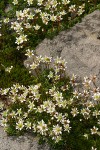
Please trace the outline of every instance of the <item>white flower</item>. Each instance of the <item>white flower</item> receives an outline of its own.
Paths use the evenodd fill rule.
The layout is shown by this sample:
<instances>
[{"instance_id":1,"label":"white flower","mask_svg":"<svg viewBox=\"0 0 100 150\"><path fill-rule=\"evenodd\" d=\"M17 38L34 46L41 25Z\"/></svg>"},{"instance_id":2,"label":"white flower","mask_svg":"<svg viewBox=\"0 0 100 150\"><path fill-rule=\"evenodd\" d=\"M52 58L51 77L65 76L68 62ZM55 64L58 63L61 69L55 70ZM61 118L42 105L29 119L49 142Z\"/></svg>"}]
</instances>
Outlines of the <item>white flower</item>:
<instances>
[{"instance_id":1,"label":"white flower","mask_svg":"<svg viewBox=\"0 0 100 150\"><path fill-rule=\"evenodd\" d=\"M28 53L24 54L29 57L29 58L33 56L34 56L33 50L28 49L28 50L25 51Z\"/></svg>"},{"instance_id":2,"label":"white flower","mask_svg":"<svg viewBox=\"0 0 100 150\"><path fill-rule=\"evenodd\" d=\"M6 111L3 111L2 115L4 118L7 117L8 113L8 110L4 110Z\"/></svg>"},{"instance_id":3,"label":"white flower","mask_svg":"<svg viewBox=\"0 0 100 150\"><path fill-rule=\"evenodd\" d=\"M0 101L0 110L3 110L4 106L4 103Z\"/></svg>"},{"instance_id":4,"label":"white flower","mask_svg":"<svg viewBox=\"0 0 100 150\"><path fill-rule=\"evenodd\" d=\"M82 15L85 10L85 4L81 4L83 5L79 6L78 14L79 16Z\"/></svg>"},{"instance_id":5,"label":"white flower","mask_svg":"<svg viewBox=\"0 0 100 150\"><path fill-rule=\"evenodd\" d=\"M29 14L27 19L29 19L33 20L34 18L34 14L30 12L30 14ZM31 27L32 27L32 26L31 25Z\"/></svg>"},{"instance_id":6,"label":"white flower","mask_svg":"<svg viewBox=\"0 0 100 150\"><path fill-rule=\"evenodd\" d=\"M91 130L91 134L97 134L98 128L94 126Z\"/></svg>"},{"instance_id":7,"label":"white flower","mask_svg":"<svg viewBox=\"0 0 100 150\"><path fill-rule=\"evenodd\" d=\"M72 108L71 115L72 113L73 117L77 116L78 112L79 113L77 108Z\"/></svg>"},{"instance_id":8,"label":"white flower","mask_svg":"<svg viewBox=\"0 0 100 150\"><path fill-rule=\"evenodd\" d=\"M97 150L97 148L93 147L92 146L91 150Z\"/></svg>"},{"instance_id":9,"label":"white flower","mask_svg":"<svg viewBox=\"0 0 100 150\"><path fill-rule=\"evenodd\" d=\"M18 44L18 45L23 43L23 42L27 41L27 35L22 34L21 36L20 34L20 36L16 38L16 42L14 42Z\"/></svg>"},{"instance_id":10,"label":"white flower","mask_svg":"<svg viewBox=\"0 0 100 150\"><path fill-rule=\"evenodd\" d=\"M70 81L73 86L76 85L77 85L76 80L77 76L74 74L73 74L70 80L72 81Z\"/></svg>"},{"instance_id":11,"label":"white flower","mask_svg":"<svg viewBox=\"0 0 100 150\"><path fill-rule=\"evenodd\" d=\"M30 29L32 26L28 23L26 23L24 24L26 29Z\"/></svg>"},{"instance_id":12,"label":"white flower","mask_svg":"<svg viewBox=\"0 0 100 150\"><path fill-rule=\"evenodd\" d=\"M41 26L40 27L37 23L35 26L33 26L35 30L39 30Z\"/></svg>"},{"instance_id":13,"label":"white flower","mask_svg":"<svg viewBox=\"0 0 100 150\"><path fill-rule=\"evenodd\" d=\"M40 15L42 19L42 22L46 25L47 25L50 19L49 18L49 14L43 12L43 14L41 11Z\"/></svg>"},{"instance_id":14,"label":"white flower","mask_svg":"<svg viewBox=\"0 0 100 150\"><path fill-rule=\"evenodd\" d=\"M60 75L55 75L54 77L55 81L59 80L60 79Z\"/></svg>"},{"instance_id":15,"label":"white flower","mask_svg":"<svg viewBox=\"0 0 100 150\"><path fill-rule=\"evenodd\" d=\"M98 125L100 125L100 118L98 121Z\"/></svg>"},{"instance_id":16,"label":"white flower","mask_svg":"<svg viewBox=\"0 0 100 150\"><path fill-rule=\"evenodd\" d=\"M48 77L49 79L53 78L53 73L54 72L50 71Z\"/></svg>"},{"instance_id":17,"label":"white flower","mask_svg":"<svg viewBox=\"0 0 100 150\"><path fill-rule=\"evenodd\" d=\"M14 95L18 92L18 89L14 87L12 87L10 91L11 94Z\"/></svg>"},{"instance_id":18,"label":"white flower","mask_svg":"<svg viewBox=\"0 0 100 150\"><path fill-rule=\"evenodd\" d=\"M9 92L10 88L5 88L7 89L0 89L0 93L1 95L5 95Z\"/></svg>"},{"instance_id":19,"label":"white flower","mask_svg":"<svg viewBox=\"0 0 100 150\"><path fill-rule=\"evenodd\" d=\"M63 119L64 121L64 115L63 117L62 113L57 113L55 116L55 117L57 120L57 122L62 122Z\"/></svg>"},{"instance_id":20,"label":"white flower","mask_svg":"<svg viewBox=\"0 0 100 150\"><path fill-rule=\"evenodd\" d=\"M57 143L62 140L62 137L60 136L55 136L54 139L56 143Z\"/></svg>"},{"instance_id":21,"label":"white flower","mask_svg":"<svg viewBox=\"0 0 100 150\"><path fill-rule=\"evenodd\" d=\"M78 99L81 94L80 92L79 94L79 92L75 90L73 93L74 97Z\"/></svg>"},{"instance_id":22,"label":"white flower","mask_svg":"<svg viewBox=\"0 0 100 150\"><path fill-rule=\"evenodd\" d=\"M16 115L20 116L22 113L22 109L20 108L21 109L17 109Z\"/></svg>"},{"instance_id":23,"label":"white flower","mask_svg":"<svg viewBox=\"0 0 100 150\"><path fill-rule=\"evenodd\" d=\"M3 21L5 22L3 23L7 23L5 24L9 23L9 18L5 18Z\"/></svg>"},{"instance_id":24,"label":"white flower","mask_svg":"<svg viewBox=\"0 0 100 150\"><path fill-rule=\"evenodd\" d=\"M24 113L23 118L27 118L28 117L28 113L26 113L28 112Z\"/></svg>"},{"instance_id":25,"label":"white flower","mask_svg":"<svg viewBox=\"0 0 100 150\"><path fill-rule=\"evenodd\" d=\"M94 115L97 119L98 116L100 116L100 111L96 110L93 112L93 117Z\"/></svg>"},{"instance_id":26,"label":"white flower","mask_svg":"<svg viewBox=\"0 0 100 150\"><path fill-rule=\"evenodd\" d=\"M60 15L65 15L66 13L66 11L64 10L60 12Z\"/></svg>"},{"instance_id":27,"label":"white flower","mask_svg":"<svg viewBox=\"0 0 100 150\"><path fill-rule=\"evenodd\" d=\"M51 0L50 6L51 4L52 8L56 8L58 4L57 0Z\"/></svg>"},{"instance_id":28,"label":"white flower","mask_svg":"<svg viewBox=\"0 0 100 150\"><path fill-rule=\"evenodd\" d=\"M29 108L28 112L33 111L35 109L35 105L34 102L29 101L28 108Z\"/></svg>"},{"instance_id":29,"label":"white flower","mask_svg":"<svg viewBox=\"0 0 100 150\"><path fill-rule=\"evenodd\" d=\"M69 5L69 12L74 12L76 10L76 6L75 5L71 5L70 7Z\"/></svg>"},{"instance_id":30,"label":"white flower","mask_svg":"<svg viewBox=\"0 0 100 150\"><path fill-rule=\"evenodd\" d=\"M15 83L17 84L13 84L13 87L16 89L21 89L21 87L19 83Z\"/></svg>"},{"instance_id":31,"label":"white flower","mask_svg":"<svg viewBox=\"0 0 100 150\"><path fill-rule=\"evenodd\" d=\"M7 125L7 120L8 119L4 118L2 119L0 124L2 125L0 126L6 127Z\"/></svg>"},{"instance_id":32,"label":"white flower","mask_svg":"<svg viewBox=\"0 0 100 150\"><path fill-rule=\"evenodd\" d=\"M61 92L57 91L58 92L55 92L53 96L54 98L54 100L59 101L59 100L63 100L63 97Z\"/></svg>"},{"instance_id":33,"label":"white flower","mask_svg":"<svg viewBox=\"0 0 100 150\"><path fill-rule=\"evenodd\" d=\"M33 4L33 0L27 0L27 2L29 6Z\"/></svg>"},{"instance_id":34,"label":"white flower","mask_svg":"<svg viewBox=\"0 0 100 150\"><path fill-rule=\"evenodd\" d=\"M31 71L32 70L36 69L39 65L39 63L33 62L30 66Z\"/></svg>"},{"instance_id":35,"label":"white flower","mask_svg":"<svg viewBox=\"0 0 100 150\"><path fill-rule=\"evenodd\" d=\"M45 109L49 107L50 101L48 100L46 101L44 101L43 104L43 108Z\"/></svg>"},{"instance_id":36,"label":"white flower","mask_svg":"<svg viewBox=\"0 0 100 150\"><path fill-rule=\"evenodd\" d=\"M50 113L51 114L55 112L55 106L54 105L52 105L51 106L49 105L49 107L47 108L47 113ZM50 103L49 103L50 104Z\"/></svg>"},{"instance_id":37,"label":"white flower","mask_svg":"<svg viewBox=\"0 0 100 150\"><path fill-rule=\"evenodd\" d=\"M42 60L43 60L44 63L50 63L52 61L52 57L50 57L44 56Z\"/></svg>"},{"instance_id":38,"label":"white flower","mask_svg":"<svg viewBox=\"0 0 100 150\"><path fill-rule=\"evenodd\" d=\"M39 91L38 91L41 85L41 83L38 84L34 86L33 85L29 86L29 89L28 90L35 96L36 93L37 95Z\"/></svg>"},{"instance_id":39,"label":"white flower","mask_svg":"<svg viewBox=\"0 0 100 150\"><path fill-rule=\"evenodd\" d=\"M64 131L67 131L69 133L71 128L69 124L65 124L64 127Z\"/></svg>"},{"instance_id":40,"label":"white flower","mask_svg":"<svg viewBox=\"0 0 100 150\"><path fill-rule=\"evenodd\" d=\"M87 105L85 106L89 108L94 107L94 103L90 101L87 101L85 104Z\"/></svg>"},{"instance_id":41,"label":"white flower","mask_svg":"<svg viewBox=\"0 0 100 150\"><path fill-rule=\"evenodd\" d=\"M54 61L55 67L59 68L57 69L66 70L64 69L68 67L66 65L67 63L64 58L63 60L62 58L57 56L57 57Z\"/></svg>"},{"instance_id":42,"label":"white flower","mask_svg":"<svg viewBox=\"0 0 100 150\"><path fill-rule=\"evenodd\" d=\"M87 76L85 77L84 78L84 82L83 83L84 87L89 88L90 88L91 81Z\"/></svg>"},{"instance_id":43,"label":"white flower","mask_svg":"<svg viewBox=\"0 0 100 150\"><path fill-rule=\"evenodd\" d=\"M30 86L29 89L29 93L33 94L28 97L30 98L34 98L34 100L38 100L40 98L39 89L38 90L39 86L37 85L33 86Z\"/></svg>"},{"instance_id":44,"label":"white flower","mask_svg":"<svg viewBox=\"0 0 100 150\"><path fill-rule=\"evenodd\" d=\"M14 118L16 117L16 112L14 111L13 110L10 114L11 117Z\"/></svg>"},{"instance_id":45,"label":"white flower","mask_svg":"<svg viewBox=\"0 0 100 150\"><path fill-rule=\"evenodd\" d=\"M81 113L87 120L90 116L90 113L91 111L88 107L86 108L81 109Z\"/></svg>"},{"instance_id":46,"label":"white flower","mask_svg":"<svg viewBox=\"0 0 100 150\"><path fill-rule=\"evenodd\" d=\"M18 3L18 0L13 0L12 4L13 3L15 5L19 4Z\"/></svg>"},{"instance_id":47,"label":"white flower","mask_svg":"<svg viewBox=\"0 0 100 150\"><path fill-rule=\"evenodd\" d=\"M43 113L41 112L45 111L45 107L44 109L42 104L41 106L38 106L36 110L36 112Z\"/></svg>"},{"instance_id":48,"label":"white flower","mask_svg":"<svg viewBox=\"0 0 100 150\"><path fill-rule=\"evenodd\" d=\"M100 92L96 92L98 93L94 93L94 95L92 96L95 101L96 101L100 100Z\"/></svg>"},{"instance_id":49,"label":"white flower","mask_svg":"<svg viewBox=\"0 0 100 150\"><path fill-rule=\"evenodd\" d=\"M22 119L18 119L20 120L16 123L16 129L21 130L24 128L24 121Z\"/></svg>"},{"instance_id":50,"label":"white flower","mask_svg":"<svg viewBox=\"0 0 100 150\"><path fill-rule=\"evenodd\" d=\"M50 20L54 22L56 21L57 17L57 15L56 17L53 13L53 15L50 15Z\"/></svg>"},{"instance_id":51,"label":"white flower","mask_svg":"<svg viewBox=\"0 0 100 150\"><path fill-rule=\"evenodd\" d=\"M84 11L85 13L85 10L84 10L80 8L79 7L78 14L79 16L83 14Z\"/></svg>"},{"instance_id":52,"label":"white flower","mask_svg":"<svg viewBox=\"0 0 100 150\"><path fill-rule=\"evenodd\" d=\"M18 45L16 49L19 50L24 47L22 46L24 45L20 45L19 47Z\"/></svg>"},{"instance_id":53,"label":"white flower","mask_svg":"<svg viewBox=\"0 0 100 150\"><path fill-rule=\"evenodd\" d=\"M61 135L62 133L62 127L57 124L58 125L53 125L53 131L54 135Z\"/></svg>"},{"instance_id":54,"label":"white flower","mask_svg":"<svg viewBox=\"0 0 100 150\"><path fill-rule=\"evenodd\" d=\"M31 129L31 122L28 121L25 123L26 129Z\"/></svg>"},{"instance_id":55,"label":"white flower","mask_svg":"<svg viewBox=\"0 0 100 150\"><path fill-rule=\"evenodd\" d=\"M70 0L62 0L62 4L66 5L70 3Z\"/></svg>"},{"instance_id":56,"label":"white flower","mask_svg":"<svg viewBox=\"0 0 100 150\"><path fill-rule=\"evenodd\" d=\"M37 93L35 93L34 96L34 100L38 101L40 97L41 94Z\"/></svg>"},{"instance_id":57,"label":"white flower","mask_svg":"<svg viewBox=\"0 0 100 150\"><path fill-rule=\"evenodd\" d=\"M43 61L43 57L40 55L38 56L36 56L37 63L38 61L39 63Z\"/></svg>"},{"instance_id":58,"label":"white flower","mask_svg":"<svg viewBox=\"0 0 100 150\"><path fill-rule=\"evenodd\" d=\"M88 138L88 134L84 134L84 136L87 140Z\"/></svg>"},{"instance_id":59,"label":"white flower","mask_svg":"<svg viewBox=\"0 0 100 150\"><path fill-rule=\"evenodd\" d=\"M67 108L66 105L67 107L67 102L69 101L66 100L62 100L61 105L62 108Z\"/></svg>"},{"instance_id":60,"label":"white flower","mask_svg":"<svg viewBox=\"0 0 100 150\"><path fill-rule=\"evenodd\" d=\"M49 88L49 93L52 97L54 95L56 88L55 86L50 89Z\"/></svg>"},{"instance_id":61,"label":"white flower","mask_svg":"<svg viewBox=\"0 0 100 150\"><path fill-rule=\"evenodd\" d=\"M42 121L38 122L37 129L40 134L45 135L46 135L47 130L48 132L47 124L43 121L45 120L40 120Z\"/></svg>"},{"instance_id":62,"label":"white flower","mask_svg":"<svg viewBox=\"0 0 100 150\"><path fill-rule=\"evenodd\" d=\"M18 97L18 98L21 103L25 102L26 100L26 96L28 95L23 94Z\"/></svg>"},{"instance_id":63,"label":"white flower","mask_svg":"<svg viewBox=\"0 0 100 150\"><path fill-rule=\"evenodd\" d=\"M36 14L39 13L40 13L41 16L41 10L37 8L34 10Z\"/></svg>"},{"instance_id":64,"label":"white flower","mask_svg":"<svg viewBox=\"0 0 100 150\"><path fill-rule=\"evenodd\" d=\"M60 71L60 68L57 66L55 66L55 72L56 76Z\"/></svg>"},{"instance_id":65,"label":"white flower","mask_svg":"<svg viewBox=\"0 0 100 150\"><path fill-rule=\"evenodd\" d=\"M40 6L43 4L43 0L37 0L38 4L37 2L37 5Z\"/></svg>"},{"instance_id":66,"label":"white flower","mask_svg":"<svg viewBox=\"0 0 100 150\"><path fill-rule=\"evenodd\" d=\"M11 67L9 67L5 68L5 72L9 72L10 73L13 67L12 65Z\"/></svg>"}]
</instances>

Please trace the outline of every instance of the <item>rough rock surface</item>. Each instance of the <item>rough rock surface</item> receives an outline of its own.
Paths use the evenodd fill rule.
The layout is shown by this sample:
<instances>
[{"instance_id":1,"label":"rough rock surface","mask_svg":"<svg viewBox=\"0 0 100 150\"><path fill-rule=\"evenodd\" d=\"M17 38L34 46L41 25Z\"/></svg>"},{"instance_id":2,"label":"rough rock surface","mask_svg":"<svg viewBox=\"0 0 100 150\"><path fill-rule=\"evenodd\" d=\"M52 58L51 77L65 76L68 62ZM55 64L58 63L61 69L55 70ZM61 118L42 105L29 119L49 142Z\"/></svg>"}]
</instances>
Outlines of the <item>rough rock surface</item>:
<instances>
[{"instance_id":1,"label":"rough rock surface","mask_svg":"<svg viewBox=\"0 0 100 150\"><path fill-rule=\"evenodd\" d=\"M61 32L58 36L54 37L53 40L47 39L46 39L37 46L36 51L37 54L40 55L44 56L45 55L55 57L58 55L65 59L68 63L67 64L67 72L70 74L74 73L75 74L79 75L80 77L89 76L90 74L95 75L99 78L98 81L99 87L100 85L100 37L99 39L100 33L100 11L98 10L97 10L83 18L82 22L81 23L77 23L74 27L69 30Z\"/></svg>"},{"instance_id":2,"label":"rough rock surface","mask_svg":"<svg viewBox=\"0 0 100 150\"><path fill-rule=\"evenodd\" d=\"M100 80L100 39L97 38L100 33L100 11L98 10L85 17L82 22L77 24L70 30L64 31L62 32L52 40L46 39L41 43L39 45L36 49L36 53L39 55L41 54L42 56L46 55L55 57L58 55L65 59L68 62L67 67L68 65L67 72L71 74L74 73L81 76L82 77L86 75L95 74L97 75ZM0 150L49 150L49 149L48 145L43 145L42 147L38 145L38 140L37 138L30 135L25 134L24 136L16 137L8 137L5 132L4 132L2 127L0 127ZM31 59L24 61L24 66L28 66L26 65L32 63L32 59ZM100 81L98 81L99 87L100 85Z\"/></svg>"},{"instance_id":3,"label":"rough rock surface","mask_svg":"<svg viewBox=\"0 0 100 150\"><path fill-rule=\"evenodd\" d=\"M16 137L14 136L7 136L5 132L4 132L2 127L0 127L0 150L50 150L49 146L46 144L45 144L41 146L38 144L38 138L28 134L26 134L23 136Z\"/></svg>"}]
</instances>

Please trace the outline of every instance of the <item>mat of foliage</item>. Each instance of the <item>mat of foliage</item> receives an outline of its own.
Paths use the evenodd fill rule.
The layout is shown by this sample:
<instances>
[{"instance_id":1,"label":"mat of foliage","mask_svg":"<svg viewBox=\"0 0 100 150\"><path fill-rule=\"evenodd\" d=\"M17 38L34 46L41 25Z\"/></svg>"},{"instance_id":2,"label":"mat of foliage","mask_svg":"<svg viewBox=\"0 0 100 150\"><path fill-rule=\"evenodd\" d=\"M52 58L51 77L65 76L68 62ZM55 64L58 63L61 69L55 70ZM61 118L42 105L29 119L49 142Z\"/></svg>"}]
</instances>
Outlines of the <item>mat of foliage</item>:
<instances>
[{"instance_id":1,"label":"mat of foliage","mask_svg":"<svg viewBox=\"0 0 100 150\"><path fill-rule=\"evenodd\" d=\"M41 30L36 31L32 29L26 29L24 27L24 31L27 35L29 40L27 42L23 42L22 44L17 45L16 40L17 37L18 39L18 34L17 30L15 30L11 29L11 23L15 21L16 23L17 19L16 12L21 11L21 12L28 8L30 8L30 9L34 7L43 11L44 7L40 5L37 5L37 2L39 3L40 2L35 0L33 5L33 1L15 0L1 0L0 3L0 15L1 19L0 38L0 87L5 87L5 88L10 86L14 83L18 82L24 85L31 84L32 81L34 77L31 76L26 69L23 64L23 62L26 58L24 54L25 54L27 48L35 49L35 48L41 40L42 40L46 37L51 38L55 35L58 34L59 31L63 30L72 26L77 22L85 15L91 11L95 9L100 8L99 5L99 0L93 1L92 0L88 2L83 0L84 1L71 0L73 1L64 1L62 2L68 3L68 7L73 5L72 9L72 12L68 12L61 20L62 21L56 21L54 22L50 21L47 26L41 22L41 19L36 19L38 20L34 22L37 24L41 24L42 28L46 30L45 31ZM77 9L81 10L79 11L80 15L77 15ZM13 67L10 73L9 69L12 65ZM17 47L24 47L19 50L18 51ZM31 23L29 19L29 22L27 22L32 24L32 20L31 19ZM59 7L57 7L58 13L59 11ZM74 12L73 13L74 7L76 7ZM22 19L17 22L22 22ZM61 2L62 1L58 0L57 2ZM63 6L61 4L61 10ZM84 7L79 7L79 6L83 6ZM55 7L53 8L56 8L56 4ZM66 9L68 10L67 6ZM42 1L45 2L47 1Z\"/></svg>"},{"instance_id":2,"label":"mat of foliage","mask_svg":"<svg viewBox=\"0 0 100 150\"><path fill-rule=\"evenodd\" d=\"M26 132L36 133L36 135L40 137L40 143L44 141L49 143L53 149L62 150L100 150L100 89L96 85L96 76L84 77L83 83L79 82L78 78L74 75L70 78L65 74L66 66L66 61L58 57L54 60L50 57L45 56L45 57L38 56L34 56L34 62L30 66L30 73L33 71L36 78L33 85L28 86L24 86L17 83L12 86L12 87L0 90L0 95L4 98L9 100L9 105L6 110L2 114L2 125L5 131L10 135L20 135Z\"/></svg>"}]
</instances>

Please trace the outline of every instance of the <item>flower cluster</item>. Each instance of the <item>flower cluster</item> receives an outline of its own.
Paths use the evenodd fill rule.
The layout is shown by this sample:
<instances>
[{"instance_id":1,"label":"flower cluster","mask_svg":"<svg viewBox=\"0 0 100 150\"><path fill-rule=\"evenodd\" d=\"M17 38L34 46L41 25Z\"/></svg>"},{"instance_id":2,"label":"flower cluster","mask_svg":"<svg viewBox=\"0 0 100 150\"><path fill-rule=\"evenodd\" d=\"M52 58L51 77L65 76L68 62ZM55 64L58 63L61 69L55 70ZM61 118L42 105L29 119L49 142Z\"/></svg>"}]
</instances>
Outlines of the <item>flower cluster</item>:
<instances>
[{"instance_id":1,"label":"flower cluster","mask_svg":"<svg viewBox=\"0 0 100 150\"><path fill-rule=\"evenodd\" d=\"M55 28L61 28L62 21L63 22L68 22L68 20L73 19L77 16L78 16L82 15L85 11L85 3L83 2L77 4L76 2L72 2L69 0L36 0L35 2L32 0L24 0L22 1L26 3L26 8L21 9L16 11L16 20L12 21L11 22L11 28L15 31L17 35L16 42L15 42L18 46L18 48L23 45L28 40L30 31L35 34L41 33L42 34L46 33L49 29L50 28L54 29ZM19 6L20 4L20 2L18 0L14 0L13 3L14 5ZM7 23L9 20L9 18L5 18L3 23Z\"/></svg>"},{"instance_id":2,"label":"flower cluster","mask_svg":"<svg viewBox=\"0 0 100 150\"><path fill-rule=\"evenodd\" d=\"M61 58L57 56L57 57L58 58L54 59L51 57L47 57L49 56L42 57L41 55L39 56L35 56L33 52L33 50L28 49L27 51L26 49L26 54L24 54L28 57L32 57L34 59L33 63L29 65L27 63L27 69L28 67L30 71L28 72L30 73L34 71L37 75L42 71L44 70L42 69L48 69L52 68L56 71L53 71L51 70L48 75L47 77L50 79L53 79L55 81L59 80L61 78L65 75L65 69L67 68L66 63L67 63L66 61L61 59Z\"/></svg>"},{"instance_id":3,"label":"flower cluster","mask_svg":"<svg viewBox=\"0 0 100 150\"><path fill-rule=\"evenodd\" d=\"M94 139L94 137L100 139L100 92L99 87L97 87L95 83L96 79L96 76L92 76L89 78L85 77L83 83L77 83L77 78L74 74L71 79L67 78L64 73L66 66L66 62L60 58L53 59L50 57L34 56L32 52L28 49L26 55L30 57L30 53L34 57L34 61L32 65L30 65L31 70L39 69L39 64L44 63L50 67L46 68L47 72L46 74L41 74L44 75L37 78L37 84L26 87L22 85L15 84L10 88L0 90L0 94L6 96L10 99L10 105L7 110L3 112L2 124L7 132L9 132L9 127L11 128L13 122L13 127L15 128L15 132L28 131L30 130L46 138L51 139L54 143L58 143L61 141L66 141L71 134L73 137L79 126L81 133L77 133L79 137L77 138L83 137L84 140ZM52 70L50 64L54 63ZM92 149L96 145L91 145ZM81 88L79 88L80 86L81 84ZM65 140L64 138L65 135Z\"/></svg>"},{"instance_id":4,"label":"flower cluster","mask_svg":"<svg viewBox=\"0 0 100 150\"><path fill-rule=\"evenodd\" d=\"M6 111L3 111L5 109L5 104L0 101L0 111L2 111L2 120L0 123L9 134L17 134L22 133L25 131L30 131L35 133L44 139L50 141L55 144L62 144L69 149L77 149L82 150L86 149L93 150L98 150L98 143L100 143L100 89L96 85L96 76L85 77L82 83L77 82L77 76L73 74L70 79L66 74L66 61L61 58L57 57L56 59L46 56L44 57L35 55L32 49L37 45L34 42L34 37L36 37L37 42L39 37L45 37L46 33L52 32L56 30L59 31L65 27L62 26L66 25L74 19L74 18L79 17L84 13L87 8L88 4L94 2L90 1L60 0L12 0L12 4L14 5L14 10L16 10L15 17L14 19L10 19L8 14L1 22L0 28L8 30L9 24L10 26L9 32L7 34L11 33L16 40L14 45L18 50L22 48L26 51L26 56L33 59L33 63L27 65L29 72L35 75L33 85L26 86L15 83L12 87L4 89L0 88L0 98L2 98L9 101ZM7 68L1 64L4 68L6 72L10 73L13 68L13 66ZM78 143L82 142L89 143L80 147L79 147ZM4 38L4 32L0 33L0 39ZM72 144L77 140L77 148ZM74 142L70 141L74 138ZM19 8L21 3L21 9ZM13 33L11 30L11 28L14 32Z\"/></svg>"},{"instance_id":5,"label":"flower cluster","mask_svg":"<svg viewBox=\"0 0 100 150\"><path fill-rule=\"evenodd\" d=\"M10 73L13 68L13 66L7 67L6 67L2 64L0 65L4 68L5 72L6 72Z\"/></svg>"}]
</instances>

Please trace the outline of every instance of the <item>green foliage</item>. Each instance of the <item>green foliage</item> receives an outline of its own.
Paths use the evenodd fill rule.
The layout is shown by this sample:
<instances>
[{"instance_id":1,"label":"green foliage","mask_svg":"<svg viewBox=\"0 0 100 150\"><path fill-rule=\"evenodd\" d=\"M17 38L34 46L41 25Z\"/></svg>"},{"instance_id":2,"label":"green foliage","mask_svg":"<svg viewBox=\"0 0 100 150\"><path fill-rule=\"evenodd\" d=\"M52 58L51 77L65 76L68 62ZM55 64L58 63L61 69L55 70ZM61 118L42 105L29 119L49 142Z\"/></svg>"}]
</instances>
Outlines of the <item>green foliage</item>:
<instances>
[{"instance_id":1,"label":"green foliage","mask_svg":"<svg viewBox=\"0 0 100 150\"><path fill-rule=\"evenodd\" d=\"M2 88L6 88L11 86L15 83L19 83L22 84L23 82L23 85L29 85L33 83L34 83L34 76L31 76L24 66L19 65L15 65L17 66L14 66L14 70L13 68L10 73L4 71L4 68L1 69L0 74L0 84Z\"/></svg>"},{"instance_id":2,"label":"green foliage","mask_svg":"<svg viewBox=\"0 0 100 150\"><path fill-rule=\"evenodd\" d=\"M88 78L87 76L82 83L77 82L77 78L74 74L71 78L67 77L65 73L66 63L65 61L58 57L53 60L49 57L45 56L45 57L34 56L34 60L35 60L28 70L34 71L35 77L32 84L29 87L28 85L24 86L19 84L15 84L11 87L6 89L1 89L1 97L3 96L10 99L9 105L6 111L3 112L2 124L6 132L10 135L21 135L27 132L31 132L37 134L40 138L40 143L43 143L45 139L50 145L53 149L58 150L87 150L91 150L92 147L96 147L99 150L100 136L100 93L99 89L96 85L96 78L95 76ZM53 61L54 64L53 67L50 67ZM39 68L42 64L45 68Z\"/></svg>"},{"instance_id":3,"label":"green foliage","mask_svg":"<svg viewBox=\"0 0 100 150\"><path fill-rule=\"evenodd\" d=\"M25 53L26 47L33 49L37 46L40 41L41 41L46 37L51 39L61 31L67 29L71 27L76 23L80 21L82 16L80 17L78 17L68 22L68 20L65 21L61 23L59 27L55 27L53 29L51 23L48 27L44 26L46 32L43 32L39 31L38 34L33 32L32 30L28 32L29 43L25 45L25 48L24 48L19 51L16 48L17 45L15 43L16 35L17 37L16 33L11 31L10 26L9 24L2 24L2 26L1 31L2 35L0 38L0 67L1 69L3 64L5 67L12 66L10 65L14 66L13 71L10 75L6 75L6 73L0 69L0 87L6 87L13 84L10 83L14 83L19 81L18 80L23 84L25 85L29 82L26 82L29 81L30 83L30 79L28 79L26 81L26 73L28 71L22 71L26 69L24 67L22 64L23 62L26 58L24 55ZM24 0L23 6L22 4L22 0L19 1L19 5L17 6L16 4L15 6L11 3L14 1L10 0L8 1L6 0L1 0L0 3L0 15L3 16L8 17L11 19L15 16L15 12L19 10L23 10L26 6L27 8L27 4ZM80 5L82 3L87 1L82 1L73 0L72 3L72 4L76 3L76 5ZM10 4L12 8L12 9L7 12L7 13L4 11L8 5L9 4ZM89 12L91 7L86 5L87 9L88 10L84 13L88 13ZM25 79L23 79L19 80L19 75L24 77ZM91 1L91 3L87 5L89 5L93 6L93 1ZM16 73L15 78L13 73L14 72ZM34 8L36 5L36 1L34 4ZM30 78L30 75L27 75L27 79L28 77ZM97 5L99 2L100 1L97 1ZM4 79L5 76L5 81ZM31 7L33 7L32 5ZM19 71L20 69L21 71ZM22 74L23 72L23 76ZM13 78L13 82L12 80ZM93 8L94 10L94 7ZM15 71L14 70L15 68Z\"/></svg>"},{"instance_id":4,"label":"green foliage","mask_svg":"<svg viewBox=\"0 0 100 150\"><path fill-rule=\"evenodd\" d=\"M65 76L59 80L51 79L48 78L49 73L51 70L54 74L55 70L53 69L44 69L44 71L37 74L37 76L32 76L24 66L23 63L26 58L25 53L28 48L34 50L37 45L46 37L51 39L61 31L70 28L78 22L80 22L82 17L98 8L100 10L100 4L99 0L90 0L89 4L87 0L72 0L71 3L72 5L76 4L78 6L85 3L85 12L80 16L76 16L74 17L69 13L66 15L63 21L54 23L50 22L47 26L43 24L40 18L36 22L41 25L45 31L43 33L42 30L36 31L32 29L24 31L28 34L28 43L25 43L23 48L20 50L17 49L17 44L15 44L17 33L11 30L10 23L6 24L2 23L1 29L0 44L0 88L4 88L13 87L10 90L14 88L12 85L18 83L21 85L25 86L25 91L29 85L35 86L36 84L41 83L40 91L40 97L39 101L35 102L36 109L43 104L43 102L48 100L53 101L52 96L48 93L50 89L55 86L56 90L62 93L63 98L70 103L71 98L73 98L73 86L71 85L70 78ZM70 135L68 132L62 131L62 140L56 143L52 136L45 135L41 135L38 131L34 131L36 133L40 136L40 144L46 139L53 149L60 150L91 150L92 145L93 146L100 150L100 135L90 135L90 129L97 125L98 129L100 125L97 124L97 118L91 114L89 119L83 117L81 113L73 118L71 111L74 107L77 107L79 112L81 112L81 109L84 108L85 102L83 106L80 102L83 97L80 99L75 98L73 103L68 105L68 107L64 108L60 107L56 107L56 112L64 114L62 115L68 114L69 119L71 123L70 124L71 128ZM29 112L29 108L28 106L30 102L33 102L33 99L31 99L30 91L26 97L27 101L21 102L17 99L19 95L20 95L22 91L18 91L20 92L16 94L16 101L11 103L7 110L7 115L4 119L6 118L7 124L5 127L6 132L10 135L20 135L30 131L33 132L32 126L28 130L25 126L20 130L16 129L16 124L21 117L23 118L24 113L28 113L28 117L24 118L24 122L25 121L31 122L32 125L36 124L38 126L39 121L44 120L48 126L49 130L52 130L53 126L57 124L56 119L54 120L51 119L51 115L53 117L54 114L50 114L45 111L43 112L37 112L33 110ZM24 0L19 0L19 5L12 5L12 0L6 1L8 0L0 0L0 17L9 17L12 21L15 17L16 11L21 10L27 8L27 4ZM92 112L100 110L100 103L93 108L90 108ZM5 11L9 3L12 8L6 13ZM37 3L35 0L34 3L30 8L37 7ZM22 109L22 114L18 116L18 110ZM13 111L16 113L14 117L10 116ZM88 134L88 138L83 136L85 133ZM11 96L8 92L5 96ZM69 87L66 91L66 84ZM9 70L12 65L13 67L9 72ZM60 89L64 86L64 90ZM72 19L68 20L69 16ZM62 126L60 122L57 123ZM54 102L55 106L56 106L56 102ZM15 95L11 95L13 96L9 98L11 98ZM30 97L28 98L29 94Z\"/></svg>"}]
</instances>

